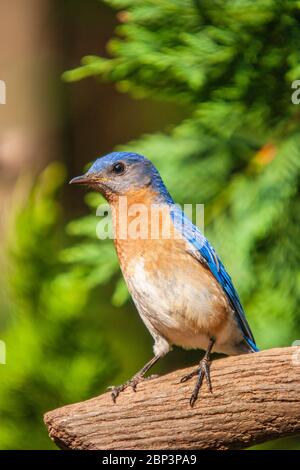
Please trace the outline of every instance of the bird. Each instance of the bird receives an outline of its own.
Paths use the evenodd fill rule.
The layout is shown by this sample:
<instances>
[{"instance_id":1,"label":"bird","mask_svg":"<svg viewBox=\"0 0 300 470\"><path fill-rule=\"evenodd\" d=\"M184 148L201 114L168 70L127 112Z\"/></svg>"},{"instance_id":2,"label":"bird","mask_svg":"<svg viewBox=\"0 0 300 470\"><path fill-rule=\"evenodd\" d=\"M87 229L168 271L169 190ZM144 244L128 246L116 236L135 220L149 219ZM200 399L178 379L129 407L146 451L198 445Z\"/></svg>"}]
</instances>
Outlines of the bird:
<instances>
[{"instance_id":1,"label":"bird","mask_svg":"<svg viewBox=\"0 0 300 470\"><path fill-rule=\"evenodd\" d=\"M154 341L153 350L154 356L132 378L122 385L111 387L111 393L114 403L122 391L130 387L136 392L138 383L149 378L144 375L176 345L186 349L199 349L205 352L197 367L190 373L182 377L181 382L186 382L196 376L195 384L189 401L192 408L198 397L204 378L211 393L212 389L210 374L211 355L212 351L229 355L259 352L237 292L230 277L215 250L199 228L193 224L180 207L174 202L157 169L149 159L137 153L119 151L110 153L96 160L86 173L71 180L70 184L86 185L104 196L111 208L115 246L124 278L137 310ZM149 214L159 207L160 215L153 221ZM138 209L148 216L144 219L136 220ZM167 235L161 230L165 223L169 228ZM136 230L124 230L125 225ZM159 231L153 236L153 228Z\"/></svg>"}]
</instances>

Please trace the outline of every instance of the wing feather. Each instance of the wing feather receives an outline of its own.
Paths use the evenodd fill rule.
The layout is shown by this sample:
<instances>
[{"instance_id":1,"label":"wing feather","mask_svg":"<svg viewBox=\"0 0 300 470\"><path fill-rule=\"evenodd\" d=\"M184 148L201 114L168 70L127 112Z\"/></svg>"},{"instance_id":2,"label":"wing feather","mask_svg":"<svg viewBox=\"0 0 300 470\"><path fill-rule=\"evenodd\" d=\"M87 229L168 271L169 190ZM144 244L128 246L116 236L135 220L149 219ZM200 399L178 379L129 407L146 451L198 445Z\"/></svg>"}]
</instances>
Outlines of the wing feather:
<instances>
[{"instance_id":1,"label":"wing feather","mask_svg":"<svg viewBox=\"0 0 300 470\"><path fill-rule=\"evenodd\" d=\"M175 206L171 211L171 215L175 228L180 231L185 239L189 242L191 248L187 250L200 262L204 264L208 267L215 278L222 287L233 309L240 327L243 333L245 340L253 351L258 351L254 338L247 320L237 292L234 287L232 281L223 264L214 249L209 242L201 232L184 213L179 207Z\"/></svg>"}]
</instances>

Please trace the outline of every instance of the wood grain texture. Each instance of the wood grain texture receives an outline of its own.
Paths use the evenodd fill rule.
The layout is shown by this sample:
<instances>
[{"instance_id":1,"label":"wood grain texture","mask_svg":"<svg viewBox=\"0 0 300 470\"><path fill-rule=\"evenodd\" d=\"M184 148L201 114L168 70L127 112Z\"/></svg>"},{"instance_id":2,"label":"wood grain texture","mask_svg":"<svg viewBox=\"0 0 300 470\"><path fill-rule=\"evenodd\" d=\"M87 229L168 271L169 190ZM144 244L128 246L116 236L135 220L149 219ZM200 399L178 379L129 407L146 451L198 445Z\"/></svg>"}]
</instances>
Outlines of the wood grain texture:
<instances>
[{"instance_id":1,"label":"wood grain texture","mask_svg":"<svg viewBox=\"0 0 300 470\"><path fill-rule=\"evenodd\" d=\"M196 379L180 385L180 378L193 369L180 370L140 384L136 393L129 389L122 393L114 405L109 392L87 401L66 406L47 413L44 418L50 436L58 446L64 449L102 449L108 450L192 449L240 449L258 443L285 436L300 433L300 347L292 347L262 351L258 353L214 360L211 367L213 394L208 393L205 382L193 410L189 405L189 399Z\"/></svg>"}]
</instances>

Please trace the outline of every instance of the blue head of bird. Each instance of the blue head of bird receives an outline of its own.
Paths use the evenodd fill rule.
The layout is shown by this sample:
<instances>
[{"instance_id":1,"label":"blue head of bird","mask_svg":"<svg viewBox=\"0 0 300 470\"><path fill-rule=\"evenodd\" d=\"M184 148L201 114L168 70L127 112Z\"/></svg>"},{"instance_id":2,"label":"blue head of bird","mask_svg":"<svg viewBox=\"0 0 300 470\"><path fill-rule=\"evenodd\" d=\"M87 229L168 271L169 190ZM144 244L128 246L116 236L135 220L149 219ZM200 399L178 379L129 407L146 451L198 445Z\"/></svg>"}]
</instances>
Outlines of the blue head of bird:
<instances>
[{"instance_id":1,"label":"blue head of bird","mask_svg":"<svg viewBox=\"0 0 300 470\"><path fill-rule=\"evenodd\" d=\"M159 198L171 199L169 194L166 189L158 171L150 160L139 154L126 152L114 152L96 160L84 175L73 178L69 184L81 184L86 185L103 194L106 199L110 202L119 196L125 196L130 192L137 191L148 188Z\"/></svg>"}]
</instances>

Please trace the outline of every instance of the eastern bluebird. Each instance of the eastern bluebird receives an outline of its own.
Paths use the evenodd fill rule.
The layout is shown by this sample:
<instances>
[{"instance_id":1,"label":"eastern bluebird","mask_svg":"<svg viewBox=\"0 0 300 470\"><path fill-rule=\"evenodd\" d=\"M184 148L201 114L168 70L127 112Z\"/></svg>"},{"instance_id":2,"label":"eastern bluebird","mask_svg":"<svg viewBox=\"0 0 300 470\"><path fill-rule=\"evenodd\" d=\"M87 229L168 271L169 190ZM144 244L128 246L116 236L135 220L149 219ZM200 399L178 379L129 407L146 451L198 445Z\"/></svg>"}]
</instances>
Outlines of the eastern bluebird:
<instances>
[{"instance_id":1,"label":"eastern bluebird","mask_svg":"<svg viewBox=\"0 0 300 470\"><path fill-rule=\"evenodd\" d=\"M182 378L182 383L197 375L197 379L190 401L191 406L195 404L204 376L210 391L212 391L210 377L210 354L212 350L229 355L234 355L258 351L257 347L238 296L230 278L216 252L201 232L174 202L162 180L158 171L150 161L141 155L127 152L114 152L96 160L86 174L72 179L70 183L84 184L103 194L112 208L115 246L126 283L139 313L154 340L154 357L126 383L117 387L112 387L112 397L115 402L118 395L129 386L136 390L137 385L156 362L170 351L172 345L177 345L187 349L198 348L206 351L196 370ZM152 218L140 223L140 230L151 226L151 233L146 236L127 233L124 237L124 225L133 222L137 207L152 210L155 206L163 210L156 221L160 230L165 222L169 223L168 237L159 230L158 236L152 236L152 229L156 228ZM120 201L122 197L126 199L127 206L125 218L120 217Z\"/></svg>"}]
</instances>

